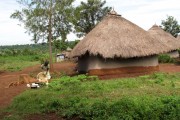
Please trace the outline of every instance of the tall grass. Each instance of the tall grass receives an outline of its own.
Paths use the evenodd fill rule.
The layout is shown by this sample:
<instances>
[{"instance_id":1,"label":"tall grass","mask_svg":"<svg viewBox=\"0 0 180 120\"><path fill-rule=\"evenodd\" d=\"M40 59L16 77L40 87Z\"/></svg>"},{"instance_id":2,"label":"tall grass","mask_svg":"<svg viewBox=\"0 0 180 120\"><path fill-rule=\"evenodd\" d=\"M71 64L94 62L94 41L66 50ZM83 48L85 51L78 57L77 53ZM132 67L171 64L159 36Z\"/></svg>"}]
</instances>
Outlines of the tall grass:
<instances>
[{"instance_id":1,"label":"tall grass","mask_svg":"<svg viewBox=\"0 0 180 120\"><path fill-rule=\"evenodd\" d=\"M65 76L58 79L54 80L50 83L48 87L43 88L35 90L29 90L15 98L12 104L8 109L8 111L16 115L21 115L21 117L37 113L39 114L53 112L67 119L73 119L73 117L77 117L80 119L105 119L110 120L129 119L162 120L170 120L168 119L178 120L180 117L180 74L172 74L154 73L156 74L143 76L135 78L130 78L109 80L105 81L98 80L96 76L90 77L83 75L72 77ZM8 118L13 118L13 115L10 117Z\"/></svg>"},{"instance_id":2,"label":"tall grass","mask_svg":"<svg viewBox=\"0 0 180 120\"><path fill-rule=\"evenodd\" d=\"M5 57L0 56L0 72L1 70L4 71L19 71L29 66L34 66L32 65L40 64L43 58L44 60L46 56L47 58L47 55L26 55L24 56L20 55L18 56L3 56Z\"/></svg>"}]
</instances>

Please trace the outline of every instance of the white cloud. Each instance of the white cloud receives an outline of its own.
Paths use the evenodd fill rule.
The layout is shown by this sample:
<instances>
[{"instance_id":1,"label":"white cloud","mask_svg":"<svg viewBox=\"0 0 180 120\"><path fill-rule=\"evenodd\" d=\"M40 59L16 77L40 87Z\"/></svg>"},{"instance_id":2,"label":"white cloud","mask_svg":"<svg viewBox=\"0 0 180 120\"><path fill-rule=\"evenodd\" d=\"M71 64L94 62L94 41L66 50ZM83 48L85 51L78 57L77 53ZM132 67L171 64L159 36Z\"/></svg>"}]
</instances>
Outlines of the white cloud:
<instances>
[{"instance_id":1,"label":"white cloud","mask_svg":"<svg viewBox=\"0 0 180 120\"><path fill-rule=\"evenodd\" d=\"M180 9L179 4L180 6L180 1L178 0L106 0L107 4L105 5L109 6L114 7L115 10L125 18L136 24L146 30L148 30L152 25L156 23L156 24L160 25L162 20L166 19L166 15L170 15L176 18L180 25ZM9 18L11 13L13 13L15 10L20 8L16 0L0 0L0 45L24 44L26 44L33 43L30 41L31 37L24 33L26 29L23 29L23 27L18 26L19 22L17 20L11 19ZM68 35L68 40L72 40L77 39L75 38L77 37L72 34ZM75 5L79 3L81 1L77 0L76 1ZM85 1L87 0L82 0Z\"/></svg>"}]
</instances>

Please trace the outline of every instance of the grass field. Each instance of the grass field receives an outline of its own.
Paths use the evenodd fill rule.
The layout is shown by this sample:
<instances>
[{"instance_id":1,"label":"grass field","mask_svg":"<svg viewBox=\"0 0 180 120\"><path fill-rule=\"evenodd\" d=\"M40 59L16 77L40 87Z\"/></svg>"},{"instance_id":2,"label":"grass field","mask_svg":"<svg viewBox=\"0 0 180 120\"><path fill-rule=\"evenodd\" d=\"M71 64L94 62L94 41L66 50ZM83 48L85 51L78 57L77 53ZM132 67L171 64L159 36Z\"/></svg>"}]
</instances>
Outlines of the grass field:
<instances>
[{"instance_id":1,"label":"grass field","mask_svg":"<svg viewBox=\"0 0 180 120\"><path fill-rule=\"evenodd\" d=\"M0 71L19 71L27 67L32 66L37 64L41 64L40 63L41 58L43 58L43 56L34 55L30 56L32 55L29 55L25 56L2 56L4 57L0 56Z\"/></svg>"},{"instance_id":2,"label":"grass field","mask_svg":"<svg viewBox=\"0 0 180 120\"><path fill-rule=\"evenodd\" d=\"M131 120L135 119L152 120L178 120L180 117L180 73L174 74L170 74L156 73L152 75L141 76L136 78L129 78L109 80L101 81L96 76L88 77L83 75L72 77L64 76L58 79L53 80L50 84L39 89L33 90L29 90L23 93L14 99L13 103L8 109L4 110L7 113L11 113L11 116L5 117L4 116L4 120L8 119L9 120L23 119L34 114L54 113L66 119L71 119L75 118L82 119L93 119L97 120L101 119L112 120L126 119Z\"/></svg>"}]
</instances>

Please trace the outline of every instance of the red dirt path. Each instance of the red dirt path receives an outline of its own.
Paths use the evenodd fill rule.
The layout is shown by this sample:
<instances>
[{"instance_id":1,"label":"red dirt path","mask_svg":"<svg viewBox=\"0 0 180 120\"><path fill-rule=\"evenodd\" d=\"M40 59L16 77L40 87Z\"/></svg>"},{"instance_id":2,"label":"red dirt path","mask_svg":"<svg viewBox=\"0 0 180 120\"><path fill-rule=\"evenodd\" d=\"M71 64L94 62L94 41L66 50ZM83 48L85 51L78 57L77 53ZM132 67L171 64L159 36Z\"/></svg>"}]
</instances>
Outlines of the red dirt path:
<instances>
[{"instance_id":1,"label":"red dirt path","mask_svg":"<svg viewBox=\"0 0 180 120\"><path fill-rule=\"evenodd\" d=\"M2 108L8 106L11 102L14 97L24 91L28 89L26 86L26 84L18 85L20 86L14 86L9 88L5 88L12 82L18 81L19 75L24 74L28 74L35 75L41 71L42 71L39 64L35 66L29 67L19 72L4 72L0 71L0 108ZM65 62L61 63L56 63L54 64L54 68L56 73L60 73L61 71L65 71L65 73L70 74L72 74L75 66L75 64L71 62ZM159 66L160 72L165 72L169 73L176 72L180 72L180 66L172 64L162 64Z\"/></svg>"},{"instance_id":2,"label":"red dirt path","mask_svg":"<svg viewBox=\"0 0 180 120\"><path fill-rule=\"evenodd\" d=\"M29 67L21 71L17 72L6 72L0 71L0 108L2 108L8 106L11 102L14 97L24 91L28 89L26 86L26 84L19 85L17 86L13 86L9 88L7 88L11 82L17 82L19 78L19 75L24 74L29 74L35 76L40 72L42 71L40 67L40 65L34 65L36 66ZM66 73L67 74L73 74L73 70L75 66L75 64L71 62L64 62L62 63L55 63L54 66L55 73L60 74L62 71Z\"/></svg>"}]
</instances>

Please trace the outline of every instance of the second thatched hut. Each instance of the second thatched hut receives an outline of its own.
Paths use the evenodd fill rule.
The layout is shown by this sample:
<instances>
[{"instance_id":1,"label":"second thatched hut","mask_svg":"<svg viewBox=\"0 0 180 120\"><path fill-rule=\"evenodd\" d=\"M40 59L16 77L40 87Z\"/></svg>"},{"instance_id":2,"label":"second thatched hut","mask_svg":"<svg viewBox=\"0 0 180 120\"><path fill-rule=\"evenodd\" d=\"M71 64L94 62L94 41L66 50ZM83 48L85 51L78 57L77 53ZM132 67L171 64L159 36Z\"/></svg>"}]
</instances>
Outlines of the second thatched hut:
<instances>
[{"instance_id":1,"label":"second thatched hut","mask_svg":"<svg viewBox=\"0 0 180 120\"><path fill-rule=\"evenodd\" d=\"M72 57L78 57L78 71L82 73L88 73L91 75L96 75L100 76L109 75L121 75L134 73L137 74L148 73L154 71L158 71L158 61L157 54L167 52L171 50L171 48L168 48L167 45L151 37L151 35L146 31L129 21L119 15L115 11L111 11L108 15L104 17L102 21L96 25L94 29L87 34L84 39L79 42L72 51L70 55Z\"/></svg>"},{"instance_id":2,"label":"second thatched hut","mask_svg":"<svg viewBox=\"0 0 180 120\"><path fill-rule=\"evenodd\" d=\"M180 48L180 42L174 37L169 33L164 31L163 29L155 24L155 25L152 26L148 31L152 36L156 38L156 39L164 44L165 44L172 50L169 52L165 54L167 54L172 58L178 58L179 56L179 54L177 50L178 49Z\"/></svg>"}]
</instances>

